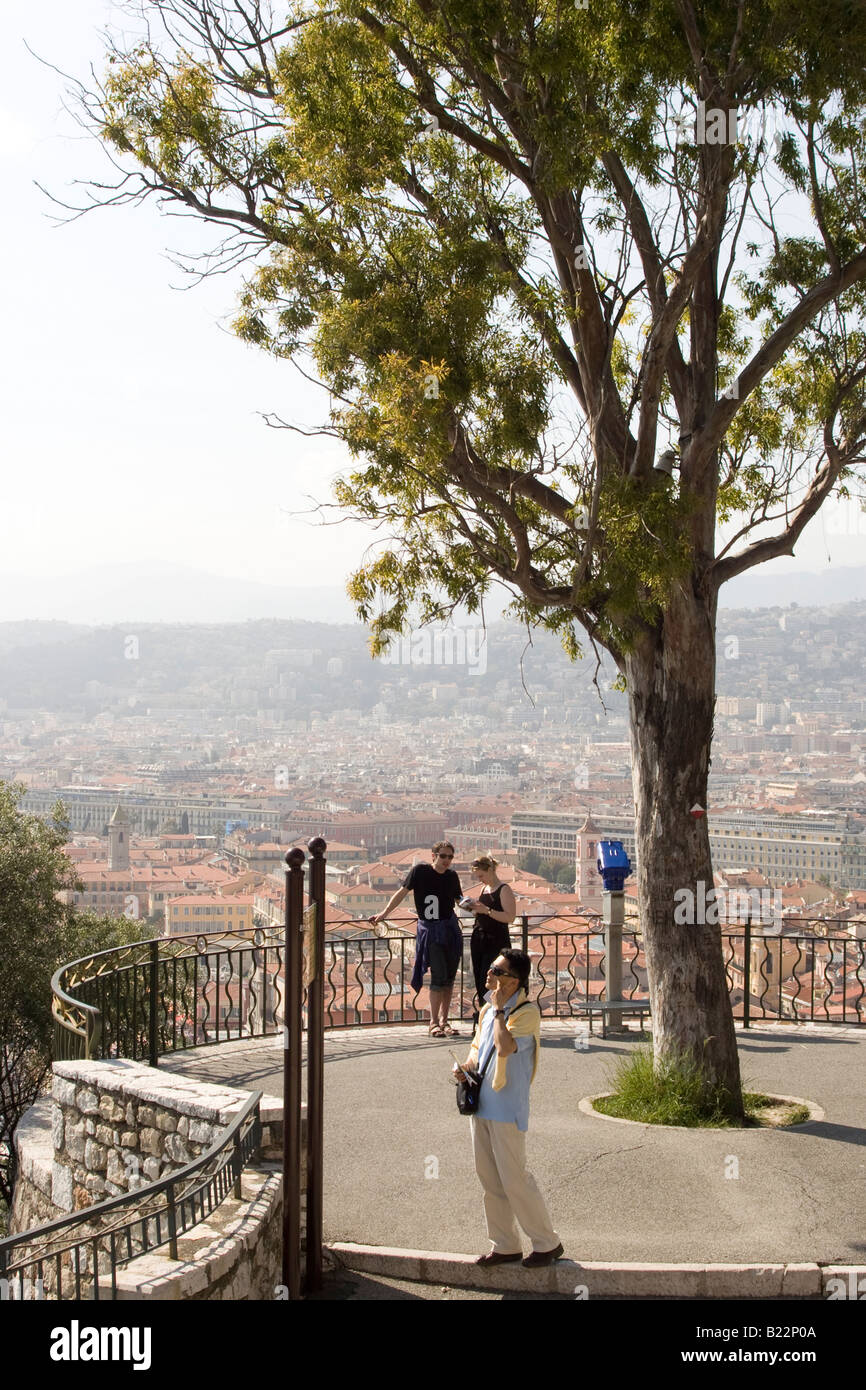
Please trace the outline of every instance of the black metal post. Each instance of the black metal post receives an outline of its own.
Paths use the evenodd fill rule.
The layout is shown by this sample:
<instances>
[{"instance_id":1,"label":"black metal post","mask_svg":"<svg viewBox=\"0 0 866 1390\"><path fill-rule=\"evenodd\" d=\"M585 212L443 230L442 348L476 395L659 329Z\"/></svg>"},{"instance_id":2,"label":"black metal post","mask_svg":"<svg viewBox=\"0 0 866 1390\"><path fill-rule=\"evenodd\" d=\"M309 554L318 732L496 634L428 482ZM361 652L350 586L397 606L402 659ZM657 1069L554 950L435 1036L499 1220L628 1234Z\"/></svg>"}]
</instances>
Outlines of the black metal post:
<instances>
[{"instance_id":1,"label":"black metal post","mask_svg":"<svg viewBox=\"0 0 866 1390\"><path fill-rule=\"evenodd\" d=\"M171 1181L166 1189L167 1205L167 1220L169 1235L169 1253L172 1260L178 1260L177 1232L176 1203L174 1185Z\"/></svg>"},{"instance_id":2,"label":"black metal post","mask_svg":"<svg viewBox=\"0 0 866 1390\"><path fill-rule=\"evenodd\" d=\"M300 1175L301 1085L301 937L303 921L304 852L296 847L287 853L284 956L284 1024L283 1035L284 1057L283 1112L284 1141L283 1146L283 1238L282 1281L287 1289L289 1300L298 1300L300 1296Z\"/></svg>"},{"instance_id":3,"label":"black metal post","mask_svg":"<svg viewBox=\"0 0 866 1390\"><path fill-rule=\"evenodd\" d=\"M743 1029L750 1027L750 1001L751 979L751 903L747 909L744 931L744 969L743 976L744 986L743 1009Z\"/></svg>"},{"instance_id":4,"label":"black metal post","mask_svg":"<svg viewBox=\"0 0 866 1390\"><path fill-rule=\"evenodd\" d=\"M322 1287L323 1193L323 1103L324 1081L324 977L326 842L319 836L307 843L310 854L309 897L313 909L308 957L310 966L307 988L307 1082L306 1243L306 1293L317 1291Z\"/></svg>"},{"instance_id":5,"label":"black metal post","mask_svg":"<svg viewBox=\"0 0 866 1390\"><path fill-rule=\"evenodd\" d=\"M521 944L520 948L524 953L528 953L528 919L527 914L523 913L521 917Z\"/></svg>"},{"instance_id":6,"label":"black metal post","mask_svg":"<svg viewBox=\"0 0 866 1390\"><path fill-rule=\"evenodd\" d=\"M242 1179L243 1161L240 1130L237 1130L234 1136L233 1144L234 1172L233 1194L236 1199L242 1200Z\"/></svg>"},{"instance_id":7,"label":"black metal post","mask_svg":"<svg viewBox=\"0 0 866 1390\"><path fill-rule=\"evenodd\" d=\"M158 1067L157 1026L158 969L159 963L159 941L155 938L150 942L149 997L149 1064L154 1068Z\"/></svg>"}]
</instances>

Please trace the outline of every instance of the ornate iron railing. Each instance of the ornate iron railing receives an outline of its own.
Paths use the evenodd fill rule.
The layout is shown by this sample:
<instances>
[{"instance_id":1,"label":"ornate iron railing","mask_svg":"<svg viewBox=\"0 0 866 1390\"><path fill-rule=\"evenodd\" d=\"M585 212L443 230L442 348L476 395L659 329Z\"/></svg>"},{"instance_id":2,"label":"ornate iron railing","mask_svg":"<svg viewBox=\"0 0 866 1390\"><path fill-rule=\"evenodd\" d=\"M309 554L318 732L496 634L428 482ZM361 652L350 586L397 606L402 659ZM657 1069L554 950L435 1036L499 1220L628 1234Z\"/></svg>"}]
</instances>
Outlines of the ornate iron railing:
<instances>
[{"instance_id":1,"label":"ornate iron railing","mask_svg":"<svg viewBox=\"0 0 866 1390\"><path fill-rule=\"evenodd\" d=\"M274 930L258 928L252 931L160 938L99 952L61 967L52 977L55 1059L116 1056L156 1063L158 1055L241 1036L263 1036L276 1030L278 1009L282 1002L282 935ZM234 1022L243 1007L244 1025Z\"/></svg>"},{"instance_id":2,"label":"ornate iron railing","mask_svg":"<svg viewBox=\"0 0 866 1390\"><path fill-rule=\"evenodd\" d=\"M171 1259L178 1259L177 1238L211 1214L231 1192L240 1199L242 1172L261 1145L260 1092L254 1092L222 1135L206 1152L171 1175L27 1231L0 1240L0 1287L10 1299L32 1298L94 1300L117 1298L117 1270L129 1261L167 1245Z\"/></svg>"},{"instance_id":3,"label":"ornate iron railing","mask_svg":"<svg viewBox=\"0 0 866 1390\"><path fill-rule=\"evenodd\" d=\"M161 939L100 952L59 969L52 980L56 1058L124 1056L157 1064L159 1055L223 1041L268 1036L283 1027L283 939L280 929L256 930ZM835 924L815 922L813 932L784 936L754 931L748 925L721 932L722 950L735 1017L746 1022L774 1019L866 1024L866 940L844 935L817 935ZM350 922L330 927L323 963L325 1028L416 1022L427 1015L410 983L414 959L414 935L362 935L363 923ZM605 979L604 939L599 925L561 915L547 929L526 916L512 926L512 941L528 949L534 962L530 993L546 1017L574 1018L586 1003L603 998ZM623 932L623 997L646 998L648 985L641 933L627 927ZM477 1005L467 934L450 1010L453 1018L468 1019ZM575 920L575 930L561 929L566 920Z\"/></svg>"}]
</instances>

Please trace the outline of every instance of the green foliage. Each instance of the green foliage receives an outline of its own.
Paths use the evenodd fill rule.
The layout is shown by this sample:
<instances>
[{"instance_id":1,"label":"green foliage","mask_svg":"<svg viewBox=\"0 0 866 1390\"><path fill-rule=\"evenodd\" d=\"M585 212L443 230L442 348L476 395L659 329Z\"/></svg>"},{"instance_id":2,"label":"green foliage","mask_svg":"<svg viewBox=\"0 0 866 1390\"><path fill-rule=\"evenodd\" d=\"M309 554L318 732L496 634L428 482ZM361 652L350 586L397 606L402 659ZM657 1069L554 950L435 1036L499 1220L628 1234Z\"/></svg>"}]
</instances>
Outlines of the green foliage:
<instances>
[{"instance_id":1,"label":"green foliage","mask_svg":"<svg viewBox=\"0 0 866 1390\"><path fill-rule=\"evenodd\" d=\"M593 1101L594 1107L603 1113L647 1123L695 1127L740 1126L739 1097L733 1097L727 1089L708 1080L702 1067L690 1056L668 1055L655 1066L652 1047L642 1047L617 1060L610 1079L614 1094Z\"/></svg>"},{"instance_id":2,"label":"green foliage","mask_svg":"<svg viewBox=\"0 0 866 1390\"><path fill-rule=\"evenodd\" d=\"M691 1055L670 1054L655 1064L652 1047L641 1047L618 1059L611 1071L612 1094L593 1100L594 1108L602 1113L643 1123L689 1127L725 1128L763 1125L763 1112L780 1104L775 1098L759 1092L742 1091L743 1115L739 1113L738 1099L725 1088L708 1079L704 1069ZM802 1123L809 1119L808 1107L791 1105L783 1121L785 1127Z\"/></svg>"},{"instance_id":3,"label":"green foliage","mask_svg":"<svg viewBox=\"0 0 866 1390\"><path fill-rule=\"evenodd\" d=\"M532 874L536 874L540 872L540 856L537 850L528 850L518 855L518 867L523 870Z\"/></svg>"},{"instance_id":4,"label":"green foliage","mask_svg":"<svg viewBox=\"0 0 866 1390\"><path fill-rule=\"evenodd\" d=\"M50 978L60 964L91 952L141 939L141 923L78 911L58 897L80 888L73 865L62 850L69 837L61 802L55 807L53 824L20 810L18 803L25 790L21 784L0 783L0 1028L0 1038L8 1041L24 1029L32 1043L46 1050L50 1040Z\"/></svg>"},{"instance_id":5,"label":"green foliage","mask_svg":"<svg viewBox=\"0 0 866 1390\"><path fill-rule=\"evenodd\" d=\"M176 51L155 41L113 52L98 108L101 137L146 171L145 186L257 243L260 255L243 291L235 328L242 339L281 358L308 352L333 399L328 430L345 443L356 466L335 486L335 501L388 536L347 587L379 653L395 631L464 606L477 612L495 580L512 589L515 615L558 633L571 656L581 654L580 626L621 660L645 631L660 628L673 589L685 581L700 589L712 558L713 519L749 518L745 531L800 492L831 431L843 444L832 479L842 487L854 468L866 419L863 277L803 321L778 360L769 360L712 447L711 467L685 459L673 479L630 467L639 430L648 420L660 440L695 437L722 393L805 298L864 247L866 10L841 0L814 9L773 0L754 6L695 4L693 41L676 0L592 0L588 7L414 0L294 2L277 40L260 31L254 45L231 6L217 5L227 35L240 31L239 46L218 53L181 17L196 7L169 2ZM686 401L668 359L656 392L641 400L659 320L617 162L640 198L667 294L675 294L714 180L728 180L727 212L713 237L713 290L685 293L673 332L689 381ZM671 130L725 84L741 122L768 114L781 139L744 134L719 157ZM577 241L589 255L591 285L568 273ZM594 513L589 536L575 524L583 508ZM712 324L705 315L727 262ZM589 409L596 388L607 406Z\"/></svg>"},{"instance_id":6,"label":"green foliage","mask_svg":"<svg viewBox=\"0 0 866 1390\"><path fill-rule=\"evenodd\" d=\"M52 824L20 810L18 803L25 790L22 785L0 782L0 1196L11 1197L9 1169L11 1139L19 1118L40 1092L50 1059L52 1025L50 980L59 965L96 951L138 940L147 934L141 923L77 911L61 898L80 888L73 866L62 849L69 837L61 802L55 807Z\"/></svg>"}]
</instances>

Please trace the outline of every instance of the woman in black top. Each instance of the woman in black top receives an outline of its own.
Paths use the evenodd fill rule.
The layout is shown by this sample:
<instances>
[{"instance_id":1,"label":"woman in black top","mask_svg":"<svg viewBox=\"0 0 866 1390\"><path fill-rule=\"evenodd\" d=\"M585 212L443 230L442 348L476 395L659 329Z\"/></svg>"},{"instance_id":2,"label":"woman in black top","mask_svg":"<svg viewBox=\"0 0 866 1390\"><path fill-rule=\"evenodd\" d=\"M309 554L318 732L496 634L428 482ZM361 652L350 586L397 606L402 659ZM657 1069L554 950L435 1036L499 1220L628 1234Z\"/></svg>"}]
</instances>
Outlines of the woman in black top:
<instances>
[{"instance_id":1,"label":"woman in black top","mask_svg":"<svg viewBox=\"0 0 866 1390\"><path fill-rule=\"evenodd\" d=\"M511 948L511 941L508 927L516 915L516 905L513 892L509 885L500 881L496 873L497 862L491 856L483 855L473 861L472 867L486 887L478 897L464 899L463 905L475 911L475 924L470 940L470 949L477 996L477 1007L474 1012L473 1023L477 1023L478 1014L486 992L486 977L491 964L503 949Z\"/></svg>"}]
</instances>

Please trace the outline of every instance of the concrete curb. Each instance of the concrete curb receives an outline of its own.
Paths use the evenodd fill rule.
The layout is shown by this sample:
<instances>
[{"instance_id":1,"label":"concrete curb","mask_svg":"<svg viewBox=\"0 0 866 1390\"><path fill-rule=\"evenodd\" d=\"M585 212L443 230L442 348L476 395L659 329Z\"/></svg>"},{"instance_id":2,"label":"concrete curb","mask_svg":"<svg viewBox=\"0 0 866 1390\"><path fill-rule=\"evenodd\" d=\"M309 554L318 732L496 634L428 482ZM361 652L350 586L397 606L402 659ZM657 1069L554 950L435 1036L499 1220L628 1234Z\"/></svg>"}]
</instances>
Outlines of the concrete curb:
<instances>
[{"instance_id":1,"label":"concrete curb","mask_svg":"<svg viewBox=\"0 0 866 1390\"><path fill-rule=\"evenodd\" d=\"M615 1094L609 1090L581 1098L577 1105L580 1112L593 1118L623 1125L631 1125L663 1131L697 1134L717 1133L724 1134L736 1134L744 1131L726 1127L657 1125L610 1115L597 1111L594 1107L594 1100ZM748 1129L748 1133L785 1133L789 1131L804 1129L808 1124L825 1121L826 1116L824 1110L814 1102L804 1098L773 1092L772 1099L804 1105L809 1111L809 1119L798 1124L787 1126L755 1126Z\"/></svg>"},{"instance_id":2,"label":"concrete curb","mask_svg":"<svg viewBox=\"0 0 866 1390\"><path fill-rule=\"evenodd\" d=\"M816 1263L778 1264L693 1264L582 1262L564 1259L537 1270L527 1270L517 1263L486 1269L475 1265L475 1256L331 1242L325 1247L339 1266L360 1272L455 1287L569 1295L580 1301L597 1297L682 1299L816 1299L829 1296L827 1284L831 1277L856 1286L857 1278L866 1275L866 1267L820 1266Z\"/></svg>"}]
</instances>

